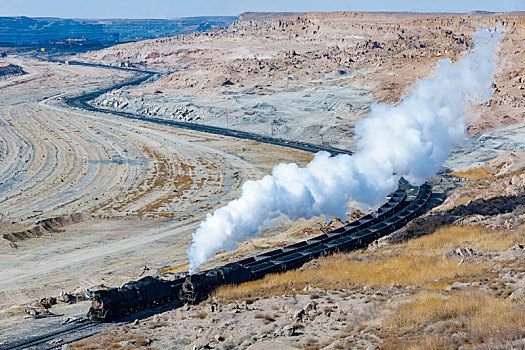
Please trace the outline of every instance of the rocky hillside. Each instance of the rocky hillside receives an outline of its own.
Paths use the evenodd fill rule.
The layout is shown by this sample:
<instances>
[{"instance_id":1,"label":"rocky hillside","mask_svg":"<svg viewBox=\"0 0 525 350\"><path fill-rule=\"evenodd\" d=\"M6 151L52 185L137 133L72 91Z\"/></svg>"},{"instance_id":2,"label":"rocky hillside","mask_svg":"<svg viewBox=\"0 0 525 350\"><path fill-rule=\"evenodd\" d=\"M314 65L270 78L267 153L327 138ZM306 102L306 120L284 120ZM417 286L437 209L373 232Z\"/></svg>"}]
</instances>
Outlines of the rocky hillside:
<instances>
[{"instance_id":1,"label":"rocky hillside","mask_svg":"<svg viewBox=\"0 0 525 350\"><path fill-rule=\"evenodd\" d=\"M334 13L310 13L266 19L265 15L248 14L224 29L121 45L85 54L81 59L109 64L122 65L125 61L136 66L172 73L140 89L114 93L98 102L127 109L161 117L195 120L206 124L231 127L283 137L329 143L343 147L350 147L355 122L367 115L369 106L376 101L396 103L409 85L430 74L441 58L456 60L472 46L472 38L479 25L503 27L504 35L499 52L498 70L493 87L494 95L488 104L475 106L470 112L469 130L472 135L489 129L522 122L525 111L525 65L524 60L525 16L521 13L490 15L404 14L338 12Z\"/></svg>"}]
</instances>

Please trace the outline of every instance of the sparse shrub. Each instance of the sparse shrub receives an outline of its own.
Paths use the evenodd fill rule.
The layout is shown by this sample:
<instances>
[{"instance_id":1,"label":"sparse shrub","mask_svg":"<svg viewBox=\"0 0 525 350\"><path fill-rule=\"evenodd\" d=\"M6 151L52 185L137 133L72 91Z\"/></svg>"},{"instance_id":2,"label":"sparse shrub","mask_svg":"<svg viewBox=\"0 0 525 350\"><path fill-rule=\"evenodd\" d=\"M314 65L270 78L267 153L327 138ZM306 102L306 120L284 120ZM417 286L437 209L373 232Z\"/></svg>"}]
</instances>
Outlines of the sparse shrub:
<instances>
[{"instance_id":1,"label":"sparse shrub","mask_svg":"<svg viewBox=\"0 0 525 350\"><path fill-rule=\"evenodd\" d=\"M200 319L205 319L207 317L207 313L205 312L199 312L192 317Z\"/></svg>"},{"instance_id":2,"label":"sparse shrub","mask_svg":"<svg viewBox=\"0 0 525 350\"><path fill-rule=\"evenodd\" d=\"M313 344L315 345L308 345L305 347L303 348L306 350L318 350L322 347L318 344Z\"/></svg>"},{"instance_id":3,"label":"sparse shrub","mask_svg":"<svg viewBox=\"0 0 525 350\"><path fill-rule=\"evenodd\" d=\"M276 321L275 320L270 314L269 316L269 314L257 313L254 317L254 318L259 319L263 319L267 321L269 322L265 323L266 324Z\"/></svg>"},{"instance_id":4,"label":"sparse shrub","mask_svg":"<svg viewBox=\"0 0 525 350\"><path fill-rule=\"evenodd\" d=\"M168 324L166 322L162 321L156 321L158 322L153 322L151 326L152 329L163 327L164 327Z\"/></svg>"},{"instance_id":5,"label":"sparse shrub","mask_svg":"<svg viewBox=\"0 0 525 350\"><path fill-rule=\"evenodd\" d=\"M323 341L320 345L321 348L324 348L332 344L330 341Z\"/></svg>"},{"instance_id":6,"label":"sparse shrub","mask_svg":"<svg viewBox=\"0 0 525 350\"><path fill-rule=\"evenodd\" d=\"M333 346L334 349L345 349L345 346L342 344L338 342L339 343L335 343Z\"/></svg>"},{"instance_id":7,"label":"sparse shrub","mask_svg":"<svg viewBox=\"0 0 525 350\"><path fill-rule=\"evenodd\" d=\"M337 337L341 339L344 339L350 337L352 334L349 332L343 332L337 335Z\"/></svg>"},{"instance_id":8,"label":"sparse shrub","mask_svg":"<svg viewBox=\"0 0 525 350\"><path fill-rule=\"evenodd\" d=\"M459 178L465 178L471 180L478 180L487 178L493 176L493 174L488 168L484 168L482 167L480 168L475 168L469 169L465 171L461 171L451 172L450 175L455 176Z\"/></svg>"},{"instance_id":9,"label":"sparse shrub","mask_svg":"<svg viewBox=\"0 0 525 350\"><path fill-rule=\"evenodd\" d=\"M319 341L315 338L308 338L306 341L308 345L317 343Z\"/></svg>"}]
</instances>

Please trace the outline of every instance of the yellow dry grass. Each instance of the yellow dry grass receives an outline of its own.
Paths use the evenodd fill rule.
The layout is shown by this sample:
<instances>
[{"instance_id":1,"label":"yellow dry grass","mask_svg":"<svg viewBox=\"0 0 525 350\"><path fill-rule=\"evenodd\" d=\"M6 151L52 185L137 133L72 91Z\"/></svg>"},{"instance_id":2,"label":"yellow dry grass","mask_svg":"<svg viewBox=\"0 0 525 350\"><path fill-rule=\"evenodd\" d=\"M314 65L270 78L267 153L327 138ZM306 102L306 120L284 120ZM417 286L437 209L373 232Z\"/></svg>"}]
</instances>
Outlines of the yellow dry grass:
<instances>
[{"instance_id":1,"label":"yellow dry grass","mask_svg":"<svg viewBox=\"0 0 525 350\"><path fill-rule=\"evenodd\" d=\"M525 335L525 320L523 316L524 306L508 300L491 296L481 292L463 291L448 295L432 292L424 291L415 296L409 303L399 308L388 318L384 322L383 326L409 328L422 326L441 321L447 322L447 326L450 330L466 332L471 339L492 339L501 337L506 339Z\"/></svg>"},{"instance_id":2,"label":"yellow dry grass","mask_svg":"<svg viewBox=\"0 0 525 350\"><path fill-rule=\"evenodd\" d=\"M493 173L489 168L483 167L479 168L475 168L469 169L465 171L459 171L451 172L450 175L455 176L459 178L465 178L469 180L478 180L487 178L493 176Z\"/></svg>"},{"instance_id":3,"label":"yellow dry grass","mask_svg":"<svg viewBox=\"0 0 525 350\"><path fill-rule=\"evenodd\" d=\"M469 246L479 251L502 251L525 239L524 230L516 230L512 233L506 233L502 230L493 231L478 227L467 227L451 226L439 229L431 235L421 237L404 243L386 247L372 252L338 254L316 260L316 268L289 271L284 273L268 275L262 279L238 285L223 286L214 291L213 296L226 302L238 300L268 297L276 295L301 293L303 288L310 285L331 289L346 288L353 285L360 284L382 287L397 283L403 285L416 285L434 289L441 289L455 281L465 281L474 279L478 276L490 274L491 264L487 263L466 262L462 264L453 259L443 259L442 255L445 251L459 247Z\"/></svg>"},{"instance_id":4,"label":"yellow dry grass","mask_svg":"<svg viewBox=\"0 0 525 350\"><path fill-rule=\"evenodd\" d=\"M114 332L107 332L100 332L97 337L92 337L72 343L70 345L72 349L84 350L107 349L133 349L140 348L151 349L150 342L145 337L134 334L121 334ZM125 341L130 341L131 345L121 345L119 343Z\"/></svg>"},{"instance_id":5,"label":"yellow dry grass","mask_svg":"<svg viewBox=\"0 0 525 350\"><path fill-rule=\"evenodd\" d=\"M440 257L430 257L419 254L412 254L408 256L401 256L374 260L366 262L350 260L343 255L337 255L319 260L319 268L310 270L297 270L279 274L268 275L261 280L249 282L236 286L231 285L218 288L214 293L214 297L227 302L238 300L253 298L269 297L274 295L293 294L300 292L308 285L312 285L324 288L333 289L345 288L350 285L361 284L376 286L390 286L394 283L405 285L426 285L430 287L440 287L448 281L466 278L488 272L490 268L482 264L459 264L455 261L444 260ZM438 278L442 279L438 286L434 281Z\"/></svg>"},{"instance_id":6,"label":"yellow dry grass","mask_svg":"<svg viewBox=\"0 0 525 350\"><path fill-rule=\"evenodd\" d=\"M182 264L176 265L170 268L160 269L159 271L163 273L166 272L170 272L175 271L188 266L189 264L189 262L187 262Z\"/></svg>"},{"instance_id":7,"label":"yellow dry grass","mask_svg":"<svg viewBox=\"0 0 525 350\"><path fill-rule=\"evenodd\" d=\"M400 339L391 343L391 349L396 349L403 348L409 350L438 350L453 349L457 348L452 340L448 337L433 334L425 336L421 339L414 340Z\"/></svg>"},{"instance_id":8,"label":"yellow dry grass","mask_svg":"<svg viewBox=\"0 0 525 350\"><path fill-rule=\"evenodd\" d=\"M6 310L5 311L6 314L11 316L12 315L27 315L25 311L27 308L28 307L21 305L23 306L16 306L10 307Z\"/></svg>"}]
</instances>

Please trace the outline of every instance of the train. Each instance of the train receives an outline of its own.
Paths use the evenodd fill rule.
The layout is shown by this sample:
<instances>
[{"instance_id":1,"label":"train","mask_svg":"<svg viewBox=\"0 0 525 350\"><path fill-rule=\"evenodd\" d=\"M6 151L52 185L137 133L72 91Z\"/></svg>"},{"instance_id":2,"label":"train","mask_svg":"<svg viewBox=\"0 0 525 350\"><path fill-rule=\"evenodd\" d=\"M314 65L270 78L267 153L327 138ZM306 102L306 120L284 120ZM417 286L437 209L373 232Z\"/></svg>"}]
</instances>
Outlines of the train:
<instances>
[{"instance_id":1,"label":"train","mask_svg":"<svg viewBox=\"0 0 525 350\"><path fill-rule=\"evenodd\" d=\"M136 281L129 282L119 288L94 291L91 296L92 304L87 316L93 321L107 322L151 306L174 300L179 300L185 303L197 303L206 299L213 290L222 285L237 284L261 278L267 274L276 273L298 268L306 262L318 257L365 247L376 239L400 229L410 221L423 213L426 209L432 194L431 186L427 183L417 187L412 187L406 181L402 180L398 189L388 197L388 201L374 212L344 226L310 239L211 269L183 277L173 281L169 281L149 276Z\"/></svg>"}]
</instances>

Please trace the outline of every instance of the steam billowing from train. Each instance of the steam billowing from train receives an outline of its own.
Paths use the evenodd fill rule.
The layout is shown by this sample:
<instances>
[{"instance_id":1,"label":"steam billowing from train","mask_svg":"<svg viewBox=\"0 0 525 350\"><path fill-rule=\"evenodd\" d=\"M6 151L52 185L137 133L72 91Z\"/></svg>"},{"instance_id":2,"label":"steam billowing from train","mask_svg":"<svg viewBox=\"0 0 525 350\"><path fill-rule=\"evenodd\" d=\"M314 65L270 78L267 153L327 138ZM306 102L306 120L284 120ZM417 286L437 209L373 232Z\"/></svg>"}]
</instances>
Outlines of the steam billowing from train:
<instances>
[{"instance_id":1,"label":"steam billowing from train","mask_svg":"<svg viewBox=\"0 0 525 350\"><path fill-rule=\"evenodd\" d=\"M237 243L259 234L261 228L276 225L284 217L294 220L322 215L330 219L334 217L345 217L350 197L361 207L378 205L385 200L385 196L396 188L400 175L415 185L419 185L439 170L452 147L466 138L466 119L464 111L470 104L480 102L489 97L492 91L490 87L494 70L494 50L500 36L497 30L479 29L474 38L474 49L456 64L452 64L448 59L440 60L433 76L420 81L409 89L410 95L395 106L377 104L372 107L369 117L356 125L358 137L357 150L353 156L345 155L331 156L325 152L319 152L305 168L300 168L295 164L280 164L274 167L272 174L256 181L248 181L243 185L241 197L208 215L193 235L193 243L188 250L191 273L221 249L234 250Z\"/></svg>"}]
</instances>

